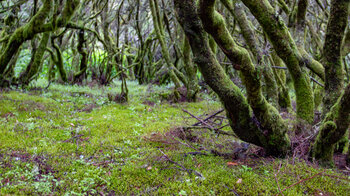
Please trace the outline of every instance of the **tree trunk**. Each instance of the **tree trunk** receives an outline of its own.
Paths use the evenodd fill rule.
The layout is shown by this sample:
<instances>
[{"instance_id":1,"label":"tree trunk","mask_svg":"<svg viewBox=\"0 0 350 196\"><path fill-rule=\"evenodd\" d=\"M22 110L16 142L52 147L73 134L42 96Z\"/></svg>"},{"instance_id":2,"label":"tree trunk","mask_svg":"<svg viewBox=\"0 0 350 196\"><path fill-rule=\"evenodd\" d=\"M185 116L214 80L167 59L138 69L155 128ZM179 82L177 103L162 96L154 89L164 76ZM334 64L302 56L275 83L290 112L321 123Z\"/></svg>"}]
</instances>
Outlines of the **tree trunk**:
<instances>
[{"instance_id":1,"label":"tree trunk","mask_svg":"<svg viewBox=\"0 0 350 196\"><path fill-rule=\"evenodd\" d=\"M175 6L179 21L185 32L189 40L194 56L194 60L198 65L202 74L206 82L218 95L226 110L232 129L241 140L266 148L268 154L276 156L281 156L286 155L290 147L290 142L286 133L286 125L279 116L277 110L268 104L261 94L259 85L255 85L249 82L254 81L259 84L254 71L254 67L250 67L250 64L242 64L242 69L246 69L245 73L246 75L245 79L249 80L248 85L251 85L249 103L252 104L251 100L255 99L256 103L254 103L256 115L255 116L247 100L240 91L238 87L234 85L221 66L216 59L208 43L208 39L206 33L203 28L196 9L196 4L194 0L182 1L178 0L174 0ZM241 49L231 55L239 57L234 66L239 66L242 62L242 57L245 57L244 61L248 61L246 51ZM232 46L232 42L224 43L220 43L219 37L215 36L216 41L223 50ZM223 18L216 18L216 28L222 27ZM218 17L217 13L210 12L207 16L213 16ZM265 121L259 122L263 117L267 118ZM236 55L238 51L241 56ZM205 22L211 23L209 20ZM224 48L222 44L226 44ZM202 18L204 14L202 11Z\"/></svg>"},{"instance_id":2,"label":"tree trunk","mask_svg":"<svg viewBox=\"0 0 350 196\"><path fill-rule=\"evenodd\" d=\"M267 0L242 0L245 5L247 6L263 28L275 50L277 54L285 63L293 79L294 88L296 93L297 113L297 117L304 120L309 123L313 123L314 112L313 93L310 84L309 78L303 67L307 64L298 50L296 45L289 32L288 31L286 26L280 16L276 15L274 9Z\"/></svg>"},{"instance_id":3,"label":"tree trunk","mask_svg":"<svg viewBox=\"0 0 350 196\"><path fill-rule=\"evenodd\" d=\"M28 85L33 79L33 77L37 74L42 63L43 57L46 50L47 45L50 37L50 32L45 32L47 33L44 33L41 39L39 46L36 50L34 54L32 55L32 59L28 65L25 71L22 73L21 74L19 78L20 83L24 85Z\"/></svg>"}]
</instances>

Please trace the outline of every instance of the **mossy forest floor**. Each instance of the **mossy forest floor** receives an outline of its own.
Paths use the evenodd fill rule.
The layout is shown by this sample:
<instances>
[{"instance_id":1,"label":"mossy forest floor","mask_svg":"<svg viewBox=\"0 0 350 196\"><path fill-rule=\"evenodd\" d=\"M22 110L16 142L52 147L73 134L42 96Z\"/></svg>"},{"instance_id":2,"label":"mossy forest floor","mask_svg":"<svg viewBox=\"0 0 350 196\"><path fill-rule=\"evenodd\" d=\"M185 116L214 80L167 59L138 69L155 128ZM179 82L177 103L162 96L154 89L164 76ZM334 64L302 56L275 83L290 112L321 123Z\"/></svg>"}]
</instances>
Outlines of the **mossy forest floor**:
<instances>
[{"instance_id":1,"label":"mossy forest floor","mask_svg":"<svg viewBox=\"0 0 350 196\"><path fill-rule=\"evenodd\" d=\"M289 159L254 158L250 157L235 159L211 155L187 154L203 148L214 149L223 153L229 153L238 147L233 137L218 135L206 130L194 130L190 138L184 136L175 128L193 123L195 120L181 110L185 109L198 116L212 113L220 109L220 103L207 97L196 103L172 103L160 101L170 89L155 87L141 86L129 81L130 100L128 104L119 104L108 101L107 93L116 93L119 87L88 87L53 85L47 90L33 90L29 91L15 90L2 91L0 95L0 195L161 195L279 195L282 191L284 195L350 195L349 177L336 170L324 169L299 160Z\"/></svg>"}]
</instances>

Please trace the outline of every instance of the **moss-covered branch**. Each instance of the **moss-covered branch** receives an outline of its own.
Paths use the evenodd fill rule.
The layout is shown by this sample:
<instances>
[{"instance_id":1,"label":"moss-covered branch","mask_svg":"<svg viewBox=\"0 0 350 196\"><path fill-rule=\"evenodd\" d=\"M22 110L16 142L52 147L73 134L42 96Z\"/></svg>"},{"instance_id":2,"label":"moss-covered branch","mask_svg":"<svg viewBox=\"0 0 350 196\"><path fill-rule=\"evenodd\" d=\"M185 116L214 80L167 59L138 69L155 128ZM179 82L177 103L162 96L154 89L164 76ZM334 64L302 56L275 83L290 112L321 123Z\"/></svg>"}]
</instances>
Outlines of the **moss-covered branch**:
<instances>
[{"instance_id":1,"label":"moss-covered branch","mask_svg":"<svg viewBox=\"0 0 350 196\"><path fill-rule=\"evenodd\" d=\"M44 0L43 5L41 8L32 18L27 24L15 30L15 31L11 36L4 49L0 55L0 74L1 76L4 72L8 64L12 57L17 51L24 41L32 39L36 34L41 32L40 28L45 22L47 18L50 14L53 6L53 0Z\"/></svg>"},{"instance_id":2,"label":"moss-covered branch","mask_svg":"<svg viewBox=\"0 0 350 196\"><path fill-rule=\"evenodd\" d=\"M56 53L56 57L52 58L52 59L56 65L59 71L59 73L63 82L67 82L68 81L66 72L64 68L64 64L63 60L62 53L59 46L55 43L55 39L58 37L54 35L55 36L51 36L51 44L54 49L55 49ZM51 54L53 54L52 52Z\"/></svg>"},{"instance_id":3,"label":"moss-covered branch","mask_svg":"<svg viewBox=\"0 0 350 196\"><path fill-rule=\"evenodd\" d=\"M324 99L324 103L323 114L325 115L335 103L339 97L341 93L344 86L344 73L341 54L341 47L344 35L345 29L347 25L349 10L349 0L333 0L332 3L330 13L330 17L328 22L326 35L323 52L323 57L325 69L325 74L326 78L325 83L325 91L326 95Z\"/></svg>"},{"instance_id":4,"label":"moss-covered branch","mask_svg":"<svg viewBox=\"0 0 350 196\"><path fill-rule=\"evenodd\" d=\"M0 55L0 74L2 75L12 57L16 52L21 45L27 40L32 39L36 34L46 32L53 31L59 27L63 27L67 25L70 20L74 15L75 11L80 5L80 0L67 1L63 10L59 18L53 17L53 20L47 23L46 22L52 11L54 5L53 0L43 0L43 4L39 11L37 12L27 24L17 29L10 37L8 42L3 51Z\"/></svg>"},{"instance_id":5,"label":"moss-covered branch","mask_svg":"<svg viewBox=\"0 0 350 196\"><path fill-rule=\"evenodd\" d=\"M176 67L174 65L171 61L171 60L167 45L166 45L164 37L165 35L164 28L162 25L161 19L159 15L158 5L156 4L155 0L149 0L152 16L154 28L159 42L161 47L163 57L167 65L169 74L171 79L175 86L175 90L174 92L176 97L179 98L179 93L177 89L181 88L181 83L175 71Z\"/></svg>"},{"instance_id":6,"label":"moss-covered branch","mask_svg":"<svg viewBox=\"0 0 350 196\"><path fill-rule=\"evenodd\" d=\"M344 136L348 129L350 124L350 85L349 83L343 92L341 96L335 104L330 110L327 114L320 129L318 136L314 145L312 149L312 156L327 165L332 164L333 160L333 154L336 143Z\"/></svg>"},{"instance_id":7,"label":"moss-covered branch","mask_svg":"<svg viewBox=\"0 0 350 196\"><path fill-rule=\"evenodd\" d=\"M86 78L86 74L88 59L88 53L84 47L85 42L86 44L86 40L84 37L84 30L80 30L78 34L78 42L77 49L80 55L81 55L80 68L78 72L74 74L74 78L73 80L74 82L81 81L85 78Z\"/></svg>"},{"instance_id":8,"label":"moss-covered branch","mask_svg":"<svg viewBox=\"0 0 350 196\"><path fill-rule=\"evenodd\" d=\"M19 80L23 85L28 85L40 69L39 69L42 63L43 57L46 50L47 45L50 37L50 32L45 32L47 33L44 33L41 39L39 46L32 57L32 58L25 71L20 75Z\"/></svg>"},{"instance_id":9,"label":"moss-covered branch","mask_svg":"<svg viewBox=\"0 0 350 196\"><path fill-rule=\"evenodd\" d=\"M245 5L247 6L263 28L267 35L270 41L278 55L286 64L291 75L293 79L294 87L296 92L297 112L297 116L302 119L310 123L313 121L313 115L314 117L313 109L314 111L313 95L308 76L303 70L303 66L307 65L299 51L286 26L280 16L276 15L274 8L270 4L267 0L242 0Z\"/></svg>"},{"instance_id":10,"label":"moss-covered branch","mask_svg":"<svg viewBox=\"0 0 350 196\"><path fill-rule=\"evenodd\" d=\"M257 118L253 113L249 105L247 100L240 91L238 87L234 85L216 59L210 48L207 35L202 26L201 21L198 15L195 1L193 0L186 1L174 0L176 10L179 22L183 28L189 40L194 56L194 60L198 65L207 83L219 96L226 110L233 131L244 141L261 146L266 146L270 145L281 146L278 148L272 149L268 149L270 154L277 155L281 155L285 154L289 144L286 145L282 144L277 144L280 138L269 138L269 134L274 134L262 131L261 125ZM275 112L268 109L267 113L271 112ZM237 63L243 61L238 59ZM269 145L268 142L272 142Z\"/></svg>"},{"instance_id":11,"label":"moss-covered branch","mask_svg":"<svg viewBox=\"0 0 350 196\"><path fill-rule=\"evenodd\" d=\"M243 77L244 83L247 89L248 101L253 110L256 117L259 122L262 129L267 131L266 132L267 143L262 145L269 151L273 151L269 149L282 149L286 152L289 147L289 140L287 134L287 126L279 114L276 108L275 108L268 103L262 94L261 82L259 76L259 74L255 68L253 63L247 50L236 45L227 28L223 18L214 8L215 0L200 0L200 7L199 11L201 20L205 29L215 40L219 46L230 60L240 68Z\"/></svg>"}]
</instances>

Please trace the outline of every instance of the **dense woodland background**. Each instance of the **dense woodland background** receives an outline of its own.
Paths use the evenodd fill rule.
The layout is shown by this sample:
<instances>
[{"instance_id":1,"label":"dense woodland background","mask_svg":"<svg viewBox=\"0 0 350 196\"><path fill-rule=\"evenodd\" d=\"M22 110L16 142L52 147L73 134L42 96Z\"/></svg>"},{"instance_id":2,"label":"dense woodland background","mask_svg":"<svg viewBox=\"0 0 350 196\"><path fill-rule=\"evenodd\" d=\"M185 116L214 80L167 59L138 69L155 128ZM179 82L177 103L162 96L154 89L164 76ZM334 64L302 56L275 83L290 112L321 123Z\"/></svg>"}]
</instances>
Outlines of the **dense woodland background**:
<instances>
[{"instance_id":1,"label":"dense woodland background","mask_svg":"<svg viewBox=\"0 0 350 196\"><path fill-rule=\"evenodd\" d=\"M16 180L23 177L7 175L15 167L10 163L13 157L31 161L34 167L44 157L51 162L59 162L56 169L46 169L50 180L42 177L42 165L35 182L49 182L46 192L28 188L28 194L47 194L51 191L57 194L68 191L84 194L169 194L174 191L180 195L209 194L196 181L179 189L165 188L178 186L132 182L144 184L120 189L121 185L98 183L94 177L93 184L82 186L77 182L71 187L57 183L58 178L57 169L62 167L62 162L46 157L59 151L43 151L40 157L26 148L38 144L28 139L27 147L11 146L21 139L14 139L10 132L18 129L19 124L27 131L41 130L40 135L51 130L74 129L63 141L79 146L79 142L90 141L90 149L116 150L103 146L100 140L91 143L90 139L102 133L96 130L91 131L88 120L78 120L81 124L69 121L76 115L90 115L83 118L96 121L96 126L108 132L115 123L129 125L125 134L133 134L139 125L123 115L131 108L146 107L144 115L157 111L164 122L182 121L177 115L189 115L191 126L177 124L171 128L161 125L152 128L164 130L150 134L147 127L138 131L144 133L121 141L138 141L142 137L147 143L176 144L186 148L185 156L191 148L191 156L214 156L215 161L228 161L227 166L235 166L251 158L280 160L281 164L276 166L274 160L272 182L278 184L270 190L268 184L264 184L261 189L255 187L251 190L245 184L241 186L242 176L234 181L233 189L226 185L212 188L210 194L254 195L256 191L267 190L266 195L279 194L291 190L290 195L301 194L304 188L290 189L322 175L322 180L342 179L344 184L331 184L326 189L314 188L306 194L325 193L339 195L332 186L339 186L349 191L348 176L339 176L349 174L350 154L349 148L350 90L349 55L350 51L349 0L83 0L0 0L0 72L2 129L0 163L4 175L0 175L0 190L9 194L23 191ZM323 167L312 165L315 170L312 175L281 188L277 176L280 170L288 171L288 167L307 168L309 164L318 164ZM188 162L180 163L175 151L164 151L156 145L151 151L161 153L160 158L179 167L181 171L203 180L204 176L195 169L188 169ZM45 104L55 107L56 117L31 117L33 112L39 110L48 111ZM60 121L51 126L39 125L44 118L55 118ZM99 115L107 118L126 118L120 121L112 121L108 129ZM147 171L153 170L148 158L144 158L140 168ZM81 157L82 163L99 168L105 161L97 163ZM89 151L80 152L77 148L74 157L96 156ZM243 175L254 167L245 162L238 175ZM323 173L322 167L334 168L343 174ZM174 178L171 183L179 183L185 180ZM221 174L213 172L213 179L218 179ZM158 174L159 181L168 174ZM220 143L227 146L217 151ZM30 121L31 125L24 123L29 119L40 119ZM175 154L174 160L165 153ZM19 108L23 102L28 109ZM205 106L208 111L196 110ZM207 130L213 134L202 136ZM141 124L153 123L146 119ZM110 167L102 172L114 171ZM158 159L152 155L151 162ZM264 168L265 174L272 170ZM137 173L130 178L143 175ZM55 101L50 103L45 97ZM96 177L104 174L97 172ZM179 111L171 107L180 107ZM16 168L23 168L22 163ZM215 135L221 139L211 138ZM296 158L302 162L295 163ZM107 115L108 111L116 112ZM168 120L172 114L174 119Z\"/></svg>"}]
</instances>

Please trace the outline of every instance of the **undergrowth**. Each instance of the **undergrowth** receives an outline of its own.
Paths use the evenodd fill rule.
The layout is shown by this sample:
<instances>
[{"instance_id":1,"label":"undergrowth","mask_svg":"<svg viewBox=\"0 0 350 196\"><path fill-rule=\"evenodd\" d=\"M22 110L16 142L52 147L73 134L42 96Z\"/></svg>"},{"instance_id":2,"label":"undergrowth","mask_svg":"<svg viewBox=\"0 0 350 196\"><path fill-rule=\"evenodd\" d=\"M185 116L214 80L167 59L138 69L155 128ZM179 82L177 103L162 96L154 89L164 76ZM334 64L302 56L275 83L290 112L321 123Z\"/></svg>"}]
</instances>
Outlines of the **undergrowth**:
<instances>
[{"instance_id":1,"label":"undergrowth","mask_svg":"<svg viewBox=\"0 0 350 196\"><path fill-rule=\"evenodd\" d=\"M133 82L129 82L130 103L126 104L118 104L108 101L107 93L118 93L118 86L102 87L68 86L52 84L48 90L41 88L26 91L18 90L2 91L0 97L0 195L13 194L60 195L200 195L277 195L283 191L283 195L347 195L350 190L349 178L334 170L323 169L300 160L286 159L282 160L276 159L246 157L238 161L232 158L216 156L202 149L213 149L222 153L234 151L241 144L232 137L219 135L209 131L199 130L193 132L190 139L176 132L176 128L195 122L181 110L185 109L198 116L205 113L210 114L220 109L220 104L205 95L199 103L170 103L160 99L171 87L153 87L141 86ZM189 153L198 150L205 153L196 155ZM39 82L38 86L44 87L47 85ZM301 183L297 183L309 178Z\"/></svg>"}]
</instances>

